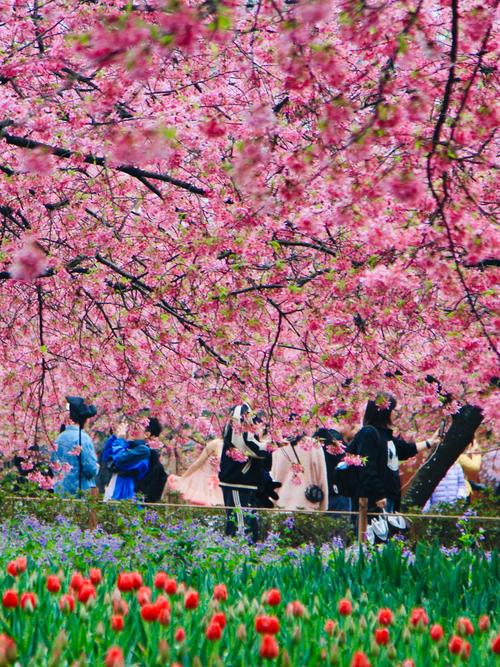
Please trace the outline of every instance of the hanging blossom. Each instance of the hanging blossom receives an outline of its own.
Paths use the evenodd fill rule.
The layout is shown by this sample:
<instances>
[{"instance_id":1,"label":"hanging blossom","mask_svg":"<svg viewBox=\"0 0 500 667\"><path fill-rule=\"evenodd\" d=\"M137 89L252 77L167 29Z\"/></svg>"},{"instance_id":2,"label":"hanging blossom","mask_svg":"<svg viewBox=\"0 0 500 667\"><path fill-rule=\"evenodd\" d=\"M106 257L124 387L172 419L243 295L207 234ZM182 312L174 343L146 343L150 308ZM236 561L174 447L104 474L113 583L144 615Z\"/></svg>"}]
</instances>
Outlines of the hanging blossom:
<instances>
[{"instance_id":1,"label":"hanging blossom","mask_svg":"<svg viewBox=\"0 0 500 667\"><path fill-rule=\"evenodd\" d=\"M292 484L298 486L303 484L302 476L304 473L304 468L302 464L296 463L291 463L292 473Z\"/></svg>"},{"instance_id":2,"label":"hanging blossom","mask_svg":"<svg viewBox=\"0 0 500 667\"><path fill-rule=\"evenodd\" d=\"M358 467L364 466L366 462L367 457L363 457L359 455L351 454L345 454L343 458L343 462L344 462L348 465Z\"/></svg>"},{"instance_id":3,"label":"hanging blossom","mask_svg":"<svg viewBox=\"0 0 500 667\"><path fill-rule=\"evenodd\" d=\"M321 446L319 442L313 438L306 436L301 439L297 446L301 448L304 451L308 452L313 449L317 449Z\"/></svg>"},{"instance_id":4,"label":"hanging blossom","mask_svg":"<svg viewBox=\"0 0 500 667\"><path fill-rule=\"evenodd\" d=\"M346 448L344 447L346 446L339 442L335 443L337 444L332 444L326 445L325 450L330 454L335 456L336 455L340 455L344 453Z\"/></svg>"},{"instance_id":5,"label":"hanging blossom","mask_svg":"<svg viewBox=\"0 0 500 667\"><path fill-rule=\"evenodd\" d=\"M233 447L231 447L226 451L226 455L233 460L240 463L245 463L248 461L248 457L243 453L237 449Z\"/></svg>"},{"instance_id":6,"label":"hanging blossom","mask_svg":"<svg viewBox=\"0 0 500 667\"><path fill-rule=\"evenodd\" d=\"M30 238L26 240L23 246L14 254L13 261L9 268L9 272L12 278L19 280L30 281L44 275L47 269L47 257L35 239Z\"/></svg>"}]
</instances>

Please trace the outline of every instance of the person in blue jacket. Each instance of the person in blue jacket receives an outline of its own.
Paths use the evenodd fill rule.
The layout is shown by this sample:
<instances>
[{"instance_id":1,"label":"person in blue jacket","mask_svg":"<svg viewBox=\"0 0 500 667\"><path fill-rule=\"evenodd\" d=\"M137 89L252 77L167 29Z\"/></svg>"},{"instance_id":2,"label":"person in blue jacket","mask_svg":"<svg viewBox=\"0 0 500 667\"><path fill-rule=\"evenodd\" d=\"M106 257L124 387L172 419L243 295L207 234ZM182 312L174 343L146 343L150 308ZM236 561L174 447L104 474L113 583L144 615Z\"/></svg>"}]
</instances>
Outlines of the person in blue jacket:
<instances>
[{"instance_id":1,"label":"person in blue jacket","mask_svg":"<svg viewBox=\"0 0 500 667\"><path fill-rule=\"evenodd\" d=\"M146 428L137 429L124 418L118 425L116 434L112 434L106 441L102 455L102 464L107 466L112 474L110 481L105 490L104 501L134 499L137 491L144 493L146 502L157 502L161 497L166 479L166 474L159 460L158 452L147 444L145 437L158 437L161 431L161 426L156 418L150 416ZM132 439L126 439L130 431L134 431L132 435L142 436Z\"/></svg>"},{"instance_id":2,"label":"person in blue jacket","mask_svg":"<svg viewBox=\"0 0 500 667\"><path fill-rule=\"evenodd\" d=\"M63 477L54 484L54 491L62 495L74 495L82 491L86 491L96 486L96 478L99 468L93 442L84 429L88 418L96 414L94 406L87 406L81 397L68 397L69 411L70 420L74 423L65 427L55 441L56 450L51 454L51 462L68 467ZM57 470L54 466L54 471L57 477Z\"/></svg>"}]
</instances>

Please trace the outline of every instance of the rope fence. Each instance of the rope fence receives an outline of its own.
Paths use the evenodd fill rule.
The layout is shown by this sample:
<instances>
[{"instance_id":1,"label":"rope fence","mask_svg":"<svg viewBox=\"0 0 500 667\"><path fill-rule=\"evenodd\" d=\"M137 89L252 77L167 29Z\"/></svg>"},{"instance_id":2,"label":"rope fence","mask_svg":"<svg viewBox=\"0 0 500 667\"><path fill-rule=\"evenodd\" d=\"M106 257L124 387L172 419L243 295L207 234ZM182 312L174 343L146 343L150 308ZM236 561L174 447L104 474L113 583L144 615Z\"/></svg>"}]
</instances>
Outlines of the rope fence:
<instances>
[{"instance_id":1,"label":"rope fence","mask_svg":"<svg viewBox=\"0 0 500 667\"><path fill-rule=\"evenodd\" d=\"M160 502L152 503L137 501L137 508L149 508L161 510L166 514L168 509L185 510L195 510L207 512L224 512L228 510L267 514L298 514L316 516L358 517L358 539L361 543L366 540L366 533L368 525L368 518L375 516L381 517L381 513L368 512L368 499L359 497L359 511L351 510L332 510L290 509L280 508L244 507L238 508L220 505L214 506L207 506L185 503ZM481 516L470 514L445 514L400 512L394 513L386 512L384 516L396 516L410 519L470 521L493 522L500 522L500 517L494 516ZM72 498L56 496L50 496L43 500L52 500L56 503L85 505L90 506L89 519L89 528L95 528L97 524L95 512L91 505L98 504L105 506L123 506L124 501L110 500L105 502L94 495L87 498ZM20 496L10 495L2 497L4 501L19 502L40 502L40 498L29 496ZM132 503L128 504L128 508L133 507Z\"/></svg>"}]
</instances>

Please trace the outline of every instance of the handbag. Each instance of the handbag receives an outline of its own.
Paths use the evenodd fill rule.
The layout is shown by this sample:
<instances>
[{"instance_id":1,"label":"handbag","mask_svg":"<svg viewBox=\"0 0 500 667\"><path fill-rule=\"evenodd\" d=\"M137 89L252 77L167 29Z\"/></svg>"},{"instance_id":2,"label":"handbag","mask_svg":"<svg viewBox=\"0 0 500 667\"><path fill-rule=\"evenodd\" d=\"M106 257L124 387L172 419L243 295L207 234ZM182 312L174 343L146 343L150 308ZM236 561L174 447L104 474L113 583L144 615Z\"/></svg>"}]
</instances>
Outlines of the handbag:
<instances>
[{"instance_id":1,"label":"handbag","mask_svg":"<svg viewBox=\"0 0 500 667\"><path fill-rule=\"evenodd\" d=\"M317 485L312 484L307 487L305 491L305 496L308 501L314 503L321 503L324 498L324 493L321 487Z\"/></svg>"}]
</instances>

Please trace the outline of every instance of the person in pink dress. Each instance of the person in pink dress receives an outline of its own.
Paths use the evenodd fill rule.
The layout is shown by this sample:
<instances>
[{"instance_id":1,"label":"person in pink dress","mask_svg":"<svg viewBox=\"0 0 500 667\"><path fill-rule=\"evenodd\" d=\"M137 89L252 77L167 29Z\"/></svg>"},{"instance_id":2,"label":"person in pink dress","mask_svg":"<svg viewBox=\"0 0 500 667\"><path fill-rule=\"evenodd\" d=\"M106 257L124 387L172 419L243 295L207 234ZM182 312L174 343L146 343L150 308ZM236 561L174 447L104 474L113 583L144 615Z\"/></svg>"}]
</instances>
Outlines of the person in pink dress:
<instances>
[{"instance_id":1,"label":"person in pink dress","mask_svg":"<svg viewBox=\"0 0 500 667\"><path fill-rule=\"evenodd\" d=\"M291 510L301 509L325 511L328 507L328 490L327 473L324 453L320 442L308 437L297 438L291 443L280 447L273 452L271 475L274 479L282 484L279 490L279 500L275 502L276 507ZM321 494L317 488L321 489Z\"/></svg>"},{"instance_id":2,"label":"person in pink dress","mask_svg":"<svg viewBox=\"0 0 500 667\"><path fill-rule=\"evenodd\" d=\"M207 443L201 454L181 476L170 474L167 480L166 491L178 492L186 503L207 506L224 506L223 495L219 485L218 476L219 466L223 443L221 439L213 439Z\"/></svg>"}]
</instances>

